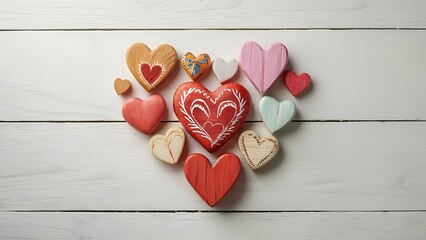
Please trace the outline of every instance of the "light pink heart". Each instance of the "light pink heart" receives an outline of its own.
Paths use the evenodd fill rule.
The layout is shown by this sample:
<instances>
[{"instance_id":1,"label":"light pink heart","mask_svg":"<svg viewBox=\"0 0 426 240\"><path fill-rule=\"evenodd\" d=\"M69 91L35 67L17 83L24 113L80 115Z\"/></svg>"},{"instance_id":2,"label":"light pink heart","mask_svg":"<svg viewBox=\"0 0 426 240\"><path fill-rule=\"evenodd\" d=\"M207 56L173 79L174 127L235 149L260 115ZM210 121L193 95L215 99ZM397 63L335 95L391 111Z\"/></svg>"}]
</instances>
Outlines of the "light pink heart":
<instances>
[{"instance_id":1,"label":"light pink heart","mask_svg":"<svg viewBox=\"0 0 426 240\"><path fill-rule=\"evenodd\" d=\"M287 48L281 43L274 43L265 51L255 42L246 42L243 46L241 50L240 58L239 63L241 68L246 75L252 83L257 89L263 95L278 77L284 69L288 61L288 55Z\"/></svg>"}]
</instances>

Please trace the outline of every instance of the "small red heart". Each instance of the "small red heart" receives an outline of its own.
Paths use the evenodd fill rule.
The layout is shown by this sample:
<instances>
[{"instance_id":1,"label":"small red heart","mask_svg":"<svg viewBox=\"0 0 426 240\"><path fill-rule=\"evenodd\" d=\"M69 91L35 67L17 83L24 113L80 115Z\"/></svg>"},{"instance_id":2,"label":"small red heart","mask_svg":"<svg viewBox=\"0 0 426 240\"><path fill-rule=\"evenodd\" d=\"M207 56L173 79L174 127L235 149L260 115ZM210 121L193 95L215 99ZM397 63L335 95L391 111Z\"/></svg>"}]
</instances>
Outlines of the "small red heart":
<instances>
[{"instance_id":1,"label":"small red heart","mask_svg":"<svg viewBox=\"0 0 426 240\"><path fill-rule=\"evenodd\" d=\"M246 88L241 85L234 83L225 84L218 88L212 93L202 85L195 82L188 82L180 85L174 95L173 106L175 114L183 126L193 138L199 142L202 146L210 152L214 152L222 146L231 138L232 138L243 124L250 109L251 103L250 95Z\"/></svg>"},{"instance_id":2,"label":"small red heart","mask_svg":"<svg viewBox=\"0 0 426 240\"><path fill-rule=\"evenodd\" d=\"M161 75L162 71L162 67L158 65L153 65L152 67L148 64L147 63L143 63L140 68L143 76L150 84L153 84Z\"/></svg>"},{"instance_id":3,"label":"small red heart","mask_svg":"<svg viewBox=\"0 0 426 240\"><path fill-rule=\"evenodd\" d=\"M189 155L184 166L184 172L187 180L194 189L209 206L214 207L226 194L234 184L239 175L241 165L240 160L236 155L229 153L221 155L216 162L213 167L211 165L208 159L203 155L198 153Z\"/></svg>"},{"instance_id":4,"label":"small red heart","mask_svg":"<svg viewBox=\"0 0 426 240\"><path fill-rule=\"evenodd\" d=\"M149 134L153 132L157 127L161 121L161 117L162 117L166 109L166 104L164 98L159 95L155 94L145 99L147 100L142 100L138 98L131 98L125 102L122 108L122 115L129 125L136 129L145 134Z\"/></svg>"},{"instance_id":5,"label":"small red heart","mask_svg":"<svg viewBox=\"0 0 426 240\"><path fill-rule=\"evenodd\" d=\"M286 71L283 75L284 84L292 94L293 96L297 96L302 92L309 86L311 82L311 78L309 74L305 73L298 75L295 72L291 71Z\"/></svg>"}]
</instances>

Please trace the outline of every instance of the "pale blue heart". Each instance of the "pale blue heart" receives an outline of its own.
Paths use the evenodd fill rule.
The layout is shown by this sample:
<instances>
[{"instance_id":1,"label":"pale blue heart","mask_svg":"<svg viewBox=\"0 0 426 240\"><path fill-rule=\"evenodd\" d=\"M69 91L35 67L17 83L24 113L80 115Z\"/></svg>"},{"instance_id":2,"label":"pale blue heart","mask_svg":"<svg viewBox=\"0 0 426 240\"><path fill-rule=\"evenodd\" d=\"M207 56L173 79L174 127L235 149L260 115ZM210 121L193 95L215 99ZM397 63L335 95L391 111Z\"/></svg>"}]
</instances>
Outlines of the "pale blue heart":
<instances>
[{"instance_id":1,"label":"pale blue heart","mask_svg":"<svg viewBox=\"0 0 426 240\"><path fill-rule=\"evenodd\" d=\"M259 109L260 115L268 130L272 133L278 130L283 127L291 121L295 115L296 109L294 102L290 100L286 100L280 103L272 97L268 96L264 96L261 100L259 104Z\"/></svg>"}]
</instances>

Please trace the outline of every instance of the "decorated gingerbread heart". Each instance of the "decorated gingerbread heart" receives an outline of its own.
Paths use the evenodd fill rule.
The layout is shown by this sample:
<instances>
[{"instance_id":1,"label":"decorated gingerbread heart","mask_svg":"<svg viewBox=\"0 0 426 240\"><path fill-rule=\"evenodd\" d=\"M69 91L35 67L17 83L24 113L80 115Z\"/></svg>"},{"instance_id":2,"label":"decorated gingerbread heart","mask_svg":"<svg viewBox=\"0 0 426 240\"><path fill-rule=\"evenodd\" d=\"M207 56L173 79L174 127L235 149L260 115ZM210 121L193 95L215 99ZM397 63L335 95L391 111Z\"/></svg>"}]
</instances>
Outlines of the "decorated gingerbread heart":
<instances>
[{"instance_id":1,"label":"decorated gingerbread heart","mask_svg":"<svg viewBox=\"0 0 426 240\"><path fill-rule=\"evenodd\" d=\"M122 114L127 123L136 129L145 134L149 134L153 132L161 122L161 119L164 114L166 110L166 103L163 97L159 95L155 94L144 100L135 97L130 99L125 102L122 108Z\"/></svg>"},{"instance_id":2,"label":"decorated gingerbread heart","mask_svg":"<svg viewBox=\"0 0 426 240\"><path fill-rule=\"evenodd\" d=\"M241 50L240 58L239 63L242 70L259 92L263 95L266 91L273 83L278 77L284 69L287 63L288 59L288 55L287 48L281 43L274 43L270 46L268 50L264 51L256 42L246 42L243 46Z\"/></svg>"},{"instance_id":3,"label":"decorated gingerbread heart","mask_svg":"<svg viewBox=\"0 0 426 240\"><path fill-rule=\"evenodd\" d=\"M296 108L295 104L290 100L286 100L279 103L275 98L268 96L264 96L259 103L259 112L262 119L269 131L272 133L278 130L283 127L287 124L291 122L294 117L296 112Z\"/></svg>"},{"instance_id":4,"label":"decorated gingerbread heart","mask_svg":"<svg viewBox=\"0 0 426 240\"><path fill-rule=\"evenodd\" d=\"M208 159L202 154L190 154L186 160L184 167L184 172L187 180L194 189L209 206L214 207L226 194L234 184L239 175L241 165L240 160L236 155L229 153L219 156L213 167L211 165Z\"/></svg>"},{"instance_id":5,"label":"decorated gingerbread heart","mask_svg":"<svg viewBox=\"0 0 426 240\"><path fill-rule=\"evenodd\" d=\"M250 167L254 170L258 169L267 163L274 158L277 153L279 149L279 145L278 141L274 136L270 136L259 138L255 131L249 130L245 130L239 137L238 142L239 148L243 156L247 161Z\"/></svg>"},{"instance_id":6,"label":"decorated gingerbread heart","mask_svg":"<svg viewBox=\"0 0 426 240\"><path fill-rule=\"evenodd\" d=\"M296 97L297 96L301 93L307 88L308 88L311 82L311 78L309 74L305 73L298 75L294 72L292 71L286 71L283 75L283 77L284 83L287 88L292 94L292 95Z\"/></svg>"},{"instance_id":7,"label":"decorated gingerbread heart","mask_svg":"<svg viewBox=\"0 0 426 240\"><path fill-rule=\"evenodd\" d=\"M188 133L206 149L210 152L214 152L229 140L238 130L244 122L250 109L251 103L250 95L246 88L241 85L234 83L225 84L218 88L212 93L199 83L193 82L188 82L180 85L174 94L173 103L174 112L181 123Z\"/></svg>"},{"instance_id":8,"label":"decorated gingerbread heart","mask_svg":"<svg viewBox=\"0 0 426 240\"><path fill-rule=\"evenodd\" d=\"M154 156L161 160L170 164L176 164L178 161L182 152L185 142L185 135L182 129L175 127L171 127L166 133L165 135L157 134L152 137L149 142L150 149Z\"/></svg>"},{"instance_id":9,"label":"decorated gingerbread heart","mask_svg":"<svg viewBox=\"0 0 426 240\"><path fill-rule=\"evenodd\" d=\"M174 48L168 44L164 44L159 46L155 49L152 52L149 47L144 44L140 43L136 43L131 46L128 50L126 56L127 64L130 70L139 83L149 92L158 86L169 74L173 70L176 65L177 61L177 54Z\"/></svg>"},{"instance_id":10,"label":"decorated gingerbread heart","mask_svg":"<svg viewBox=\"0 0 426 240\"><path fill-rule=\"evenodd\" d=\"M181 58L181 64L183 68L190 78L194 81L198 78L207 70L208 70L211 65L211 61L210 56L206 53L201 54L196 57L190 52L186 52L188 53L183 54Z\"/></svg>"}]
</instances>

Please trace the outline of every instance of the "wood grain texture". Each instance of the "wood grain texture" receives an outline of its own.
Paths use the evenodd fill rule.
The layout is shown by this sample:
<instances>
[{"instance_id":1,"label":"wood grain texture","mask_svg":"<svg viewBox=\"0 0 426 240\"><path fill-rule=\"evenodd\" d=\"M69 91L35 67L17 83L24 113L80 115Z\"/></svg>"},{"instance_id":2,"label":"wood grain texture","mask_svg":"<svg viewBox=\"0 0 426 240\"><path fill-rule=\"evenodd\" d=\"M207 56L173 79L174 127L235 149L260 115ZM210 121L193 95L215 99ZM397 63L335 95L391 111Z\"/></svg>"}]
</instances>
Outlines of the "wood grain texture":
<instances>
[{"instance_id":1,"label":"wood grain texture","mask_svg":"<svg viewBox=\"0 0 426 240\"><path fill-rule=\"evenodd\" d=\"M185 135L182 129L177 127L172 127L167 130L166 135L157 134L150 138L149 143L149 147L154 156L161 160L170 164L176 164L179 160L183 150L185 143Z\"/></svg>"},{"instance_id":2,"label":"wood grain texture","mask_svg":"<svg viewBox=\"0 0 426 240\"><path fill-rule=\"evenodd\" d=\"M116 78L114 82L114 88L118 96L123 94L130 89L131 85L130 81L126 79L123 80L119 78Z\"/></svg>"},{"instance_id":3,"label":"wood grain texture","mask_svg":"<svg viewBox=\"0 0 426 240\"><path fill-rule=\"evenodd\" d=\"M426 210L426 151L424 147L426 143L426 124L422 122L396 122L392 123L368 122L364 123L293 123L276 136L280 142L280 150L274 160L255 172L246 164L242 164L241 173L232 189L224 199L216 205L216 209L241 210L348 210ZM185 178L181 163L171 167L154 158L147 150L149 137L143 135L124 123L0 123L0 149L1 155L0 182L0 210L153 210L211 210L201 198L197 197ZM198 152L211 159L215 159L222 154L228 152L239 154L238 146L230 141L214 154L209 153L190 137L182 156ZM262 136L269 135L262 122L246 124L242 130L252 129ZM158 131L163 131L180 123L160 124Z\"/></svg>"},{"instance_id":4,"label":"wood grain texture","mask_svg":"<svg viewBox=\"0 0 426 240\"><path fill-rule=\"evenodd\" d=\"M119 1L97 0L88 2L81 0L65 0L58 2L54 2L47 0L8 0L2 2L0 25L0 29L114 29L118 28L149 29L192 28L322 28L426 28L426 17L424 13L426 9L426 3L422 1L388 0L385 5L382 1L370 0L351 0L341 1L323 0L319 1L297 0L271 0L266 4L252 0L246 1L228 0L206 1L195 1L185 0L181 1L165 0L159 2L141 1Z\"/></svg>"},{"instance_id":5,"label":"wood grain texture","mask_svg":"<svg viewBox=\"0 0 426 240\"><path fill-rule=\"evenodd\" d=\"M241 85L233 83L229 83L225 84L211 92L202 85L194 81L189 83L183 83L176 91L173 98L173 108L176 115L182 125L188 133L206 149L210 152L215 152L230 140L238 131L243 125L250 111L251 101L250 95L247 90Z\"/></svg>"},{"instance_id":6,"label":"wood grain texture","mask_svg":"<svg viewBox=\"0 0 426 240\"><path fill-rule=\"evenodd\" d=\"M275 98L268 96L264 96L259 103L259 113L261 117L263 122L270 132L273 133L279 130L289 124L290 124L296 114L296 106L293 101L289 100L285 100L279 103Z\"/></svg>"},{"instance_id":7,"label":"wood grain texture","mask_svg":"<svg viewBox=\"0 0 426 240\"><path fill-rule=\"evenodd\" d=\"M326 212L300 213L296 212L286 213L179 213L4 213L0 215L0 239L31 239L35 240L58 239L96 239L113 240L122 239L129 240L152 239L188 239L188 233L198 239L239 239L243 238L247 240L269 239L314 240L356 240L363 239L386 240L418 240L423 238L426 233L426 213L400 212L340 212L334 213Z\"/></svg>"},{"instance_id":8,"label":"wood grain texture","mask_svg":"<svg viewBox=\"0 0 426 240\"><path fill-rule=\"evenodd\" d=\"M277 139L273 136L268 136L260 138L253 130L247 130L240 134L238 141L238 145L241 153L244 158L252 169L254 170L258 169L269 162L269 161L273 159L278 152L279 148L279 143Z\"/></svg>"},{"instance_id":9,"label":"wood grain texture","mask_svg":"<svg viewBox=\"0 0 426 240\"><path fill-rule=\"evenodd\" d=\"M156 88L160 83L164 81L167 77L173 70L177 64L177 54L175 49L171 46L167 44L162 44L157 47L152 51L149 47L142 43L135 43L127 50L126 59L127 64L130 70L137 81L149 92Z\"/></svg>"},{"instance_id":10,"label":"wood grain texture","mask_svg":"<svg viewBox=\"0 0 426 240\"><path fill-rule=\"evenodd\" d=\"M124 101L134 95L144 99L149 95L133 78L126 65L125 56L127 48L133 43L143 39L148 46L156 46L166 41L175 47L179 55L189 47L195 52L210 52L213 59L219 56L227 60L237 56L242 45L248 38L267 46L272 40L285 43L290 52L289 67L296 72L308 71L315 80L303 98L296 99L286 90L282 81L278 79L267 94L273 96L280 101L287 99L293 100L298 107L298 115L295 119L311 120L326 119L348 120L361 119L426 119L426 99L423 95L426 91L426 67L426 49L423 44L426 40L426 31L371 31L188 31L183 34L177 34L173 31L150 31L76 32L72 31L56 32L0 32L0 102L8 104L0 104L0 120L122 120L121 107ZM171 106L173 94L177 87L188 78L182 69L178 68L170 77L153 92L163 95L169 107L164 120L177 120ZM252 96L253 108L247 120L260 120L257 104L261 97L241 72L233 81L246 86ZM131 80L134 87L131 95L118 98L109 81L117 76ZM214 75L210 74L200 82L212 91L220 86ZM208 39L218 39L210 44L199 41L194 41L188 44L187 38L194 38L201 35ZM25 66L25 71L12 68L11 66ZM72 48L65 46L79 46Z\"/></svg>"},{"instance_id":11,"label":"wood grain texture","mask_svg":"<svg viewBox=\"0 0 426 240\"><path fill-rule=\"evenodd\" d=\"M228 192L233 186L239 175L241 166L240 159L235 154L227 153L220 155L212 166L208 158L201 154L195 153L188 156L185 162L184 169L185 177L189 183L199 195L210 207L214 207Z\"/></svg>"}]
</instances>

